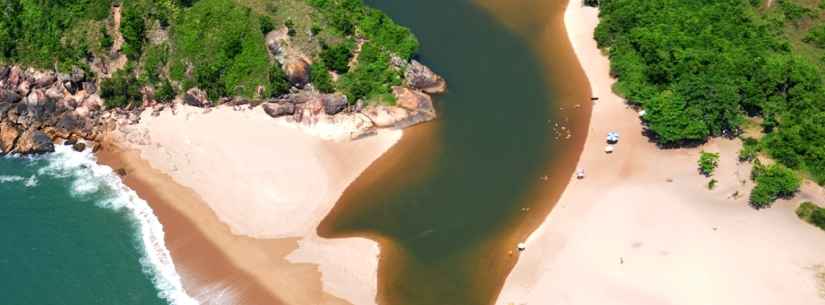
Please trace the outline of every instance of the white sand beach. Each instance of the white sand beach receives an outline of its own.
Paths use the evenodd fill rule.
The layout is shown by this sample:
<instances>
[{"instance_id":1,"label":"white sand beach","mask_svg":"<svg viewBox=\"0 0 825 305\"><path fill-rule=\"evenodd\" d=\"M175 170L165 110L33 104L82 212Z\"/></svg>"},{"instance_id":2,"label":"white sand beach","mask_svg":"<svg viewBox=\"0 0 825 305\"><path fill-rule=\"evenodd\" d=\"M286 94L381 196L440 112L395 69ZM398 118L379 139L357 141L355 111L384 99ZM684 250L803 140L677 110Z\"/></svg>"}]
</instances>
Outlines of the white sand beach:
<instances>
[{"instance_id":1,"label":"white sand beach","mask_svg":"<svg viewBox=\"0 0 825 305\"><path fill-rule=\"evenodd\" d=\"M327 141L277 122L259 109L236 111L229 107L218 107L206 115L202 109L182 105L174 116L168 109L155 118L146 110L137 126L129 127L120 144L139 151L140 159L148 161L152 168L170 176L175 182L197 194L232 233L222 232L201 206L189 204L176 206L180 213L189 218L239 268L258 281L286 304L342 304L339 298L350 304L375 304L379 248L377 243L364 238L322 239L316 233L317 226L332 208L347 186L371 164L402 137L401 130L383 131L377 135L350 142ZM206 303L222 303L203 299L219 297L208 291L215 284L206 280L199 284L203 291L188 291ZM318 268L281 269L272 262L284 258L294 264L310 264ZM284 241L287 253L268 250L268 241ZM324 296L316 290L312 278L320 271L323 292L333 297ZM186 261L187 257L175 257L173 248L173 259ZM187 282L187 272L180 271ZM256 246L256 241L262 241L262 246Z\"/></svg>"},{"instance_id":2,"label":"white sand beach","mask_svg":"<svg viewBox=\"0 0 825 305\"><path fill-rule=\"evenodd\" d=\"M621 305L675 304L684 305L753 304L781 304L812 305L825 303L822 275L825 269L825 232L799 220L794 211L799 202L807 200L825 204L825 190L807 180L797 198L777 201L770 209L755 210L746 203L752 185L749 180L750 166L737 162L738 140L715 139L699 148L660 150L644 136L638 115L610 90L615 80L609 76L609 61L597 48L593 33L598 21L598 10L580 5L581 1L571 1L565 13L565 25L577 56L591 84L593 95L600 98L593 106L589 135L578 165L588 173L584 180L572 180L552 212L527 241L527 246L504 286L496 304L604 304ZM697 172L696 163L701 150L721 153L720 165L714 178L719 181L714 191L707 188L708 179ZM604 154L605 137L609 131L620 131L621 139L614 154Z\"/></svg>"}]
</instances>

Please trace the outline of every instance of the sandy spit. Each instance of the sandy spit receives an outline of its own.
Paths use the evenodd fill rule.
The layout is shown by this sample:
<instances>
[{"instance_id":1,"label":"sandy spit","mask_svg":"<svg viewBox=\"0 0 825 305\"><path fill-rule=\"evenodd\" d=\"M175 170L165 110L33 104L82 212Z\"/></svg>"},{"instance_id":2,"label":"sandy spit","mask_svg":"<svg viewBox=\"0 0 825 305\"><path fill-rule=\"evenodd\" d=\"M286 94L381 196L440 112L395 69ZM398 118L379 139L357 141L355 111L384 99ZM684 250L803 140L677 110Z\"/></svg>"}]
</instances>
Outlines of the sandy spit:
<instances>
[{"instance_id":1,"label":"sandy spit","mask_svg":"<svg viewBox=\"0 0 825 305\"><path fill-rule=\"evenodd\" d=\"M527 241L527 249L508 278L496 304L682 304L686 305L709 304L823 304L823 283L820 278L825 270L825 232L800 221L793 212L797 204L806 199L825 204L825 190L807 181L797 198L777 202L771 209L756 211L747 205L750 165L737 163L738 140L713 140L699 148L660 150L644 136L638 115L610 90L615 81L609 74L609 61L597 47L592 35L598 22L598 11L572 0L565 12L565 26L576 54L589 79L593 95L600 98L593 106L589 135L577 166L588 174L584 180L572 180L553 211ZM715 189L707 189L709 179L697 174L696 161L701 150L721 153L722 159L715 178L719 181ZM618 130L622 137L615 154L604 154L606 133Z\"/></svg>"},{"instance_id":2,"label":"sandy spit","mask_svg":"<svg viewBox=\"0 0 825 305\"><path fill-rule=\"evenodd\" d=\"M139 124L130 127L113 139L116 147L102 154L103 164L127 170L126 182L153 206L167 232L167 244L187 292L204 304L376 304L379 244L365 238L323 239L316 234L316 227L332 208L346 187L402 137L402 131L388 131L356 141L338 142L324 140L273 120L260 109L237 111L227 107L219 107L207 114L201 109L183 106L174 114L168 110L155 117L145 111Z\"/></svg>"}]
</instances>

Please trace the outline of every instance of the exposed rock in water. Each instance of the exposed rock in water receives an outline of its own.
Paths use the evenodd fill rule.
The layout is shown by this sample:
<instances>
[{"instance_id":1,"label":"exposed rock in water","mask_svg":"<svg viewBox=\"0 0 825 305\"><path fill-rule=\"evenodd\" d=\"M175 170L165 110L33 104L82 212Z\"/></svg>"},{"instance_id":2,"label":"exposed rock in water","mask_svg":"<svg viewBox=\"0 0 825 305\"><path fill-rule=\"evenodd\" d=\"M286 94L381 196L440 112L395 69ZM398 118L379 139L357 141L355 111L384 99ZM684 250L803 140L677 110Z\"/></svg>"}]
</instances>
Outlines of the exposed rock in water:
<instances>
[{"instance_id":1,"label":"exposed rock in water","mask_svg":"<svg viewBox=\"0 0 825 305\"><path fill-rule=\"evenodd\" d=\"M323 107L324 105L324 110L327 115L334 115L339 113L345 109L348 105L348 101L346 96L342 94L327 94L322 97Z\"/></svg>"},{"instance_id":2,"label":"exposed rock in water","mask_svg":"<svg viewBox=\"0 0 825 305\"><path fill-rule=\"evenodd\" d=\"M428 95L418 91L415 91L405 87L393 87L393 93L396 98L396 104L399 106L411 111L413 113L426 117L425 120L428 121L436 118L437 115L433 105L432 98Z\"/></svg>"},{"instance_id":3,"label":"exposed rock in water","mask_svg":"<svg viewBox=\"0 0 825 305\"><path fill-rule=\"evenodd\" d=\"M79 142L72 145L72 149L75 151L80 152L84 151L86 148L86 144L82 142Z\"/></svg>"},{"instance_id":4,"label":"exposed rock in water","mask_svg":"<svg viewBox=\"0 0 825 305\"><path fill-rule=\"evenodd\" d=\"M295 105L290 103L267 103L263 105L264 111L270 116L275 118L287 115L291 115L295 113Z\"/></svg>"},{"instance_id":5,"label":"exposed rock in water","mask_svg":"<svg viewBox=\"0 0 825 305\"><path fill-rule=\"evenodd\" d=\"M412 60L405 72L405 78L408 86L414 89L420 90L432 94L443 93L446 89L446 81L427 67L416 60Z\"/></svg>"},{"instance_id":6,"label":"exposed rock in water","mask_svg":"<svg viewBox=\"0 0 825 305\"><path fill-rule=\"evenodd\" d=\"M16 145L16 152L23 154L40 154L54 152L54 145L51 138L42 131L33 129L28 129L20 135Z\"/></svg>"},{"instance_id":7,"label":"exposed rock in water","mask_svg":"<svg viewBox=\"0 0 825 305\"><path fill-rule=\"evenodd\" d=\"M371 105L364 108L361 112L365 115L373 122L375 126L382 128L399 128L408 125L403 123L408 119L409 115L408 111L402 108L382 105Z\"/></svg>"},{"instance_id":8,"label":"exposed rock in water","mask_svg":"<svg viewBox=\"0 0 825 305\"><path fill-rule=\"evenodd\" d=\"M197 88L192 88L187 91L183 99L186 104L197 107L207 107L211 105L208 99L206 92Z\"/></svg>"},{"instance_id":9,"label":"exposed rock in water","mask_svg":"<svg viewBox=\"0 0 825 305\"><path fill-rule=\"evenodd\" d=\"M20 131L15 128L14 126L7 122L0 122L0 153L5 154L10 153L15 146L17 140L20 135Z\"/></svg>"}]
</instances>

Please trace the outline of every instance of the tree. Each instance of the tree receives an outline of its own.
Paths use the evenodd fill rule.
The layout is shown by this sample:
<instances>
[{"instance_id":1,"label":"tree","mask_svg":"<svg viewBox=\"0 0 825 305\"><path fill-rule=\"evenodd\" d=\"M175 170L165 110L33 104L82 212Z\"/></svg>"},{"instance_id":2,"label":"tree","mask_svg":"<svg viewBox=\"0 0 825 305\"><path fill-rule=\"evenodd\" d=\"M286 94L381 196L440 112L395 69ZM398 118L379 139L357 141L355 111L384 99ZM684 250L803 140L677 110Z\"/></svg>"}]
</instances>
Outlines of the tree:
<instances>
[{"instance_id":1,"label":"tree","mask_svg":"<svg viewBox=\"0 0 825 305\"><path fill-rule=\"evenodd\" d=\"M751 205L758 209L768 207L775 201L780 198L787 198L794 195L801 186L801 179L794 171L780 164L773 164L768 166L764 166L757 162L754 166L752 178L757 184L752 191L750 198Z\"/></svg>"},{"instance_id":2,"label":"tree","mask_svg":"<svg viewBox=\"0 0 825 305\"><path fill-rule=\"evenodd\" d=\"M290 87L290 84L286 74L278 63L271 65L269 74L270 86L269 91L271 97L278 97L288 92Z\"/></svg>"},{"instance_id":3,"label":"tree","mask_svg":"<svg viewBox=\"0 0 825 305\"><path fill-rule=\"evenodd\" d=\"M323 49L320 56L325 66L339 73L344 73L348 72L349 68L349 63L353 55L350 47L346 44L341 44Z\"/></svg>"},{"instance_id":4,"label":"tree","mask_svg":"<svg viewBox=\"0 0 825 305\"><path fill-rule=\"evenodd\" d=\"M329 72L323 62L317 62L312 64L310 68L310 81L317 90L324 93L331 93L335 91Z\"/></svg>"},{"instance_id":5,"label":"tree","mask_svg":"<svg viewBox=\"0 0 825 305\"><path fill-rule=\"evenodd\" d=\"M132 72L133 69L130 66L117 72L110 79L104 79L101 83L101 96L104 100L104 105L108 108L120 108L139 103L142 97L140 91L140 85L134 76Z\"/></svg>"},{"instance_id":6,"label":"tree","mask_svg":"<svg viewBox=\"0 0 825 305\"><path fill-rule=\"evenodd\" d=\"M157 89L154 96L156 101L163 102L169 102L175 99L176 95L175 91L171 84L169 80L165 79L160 83Z\"/></svg>"},{"instance_id":7,"label":"tree","mask_svg":"<svg viewBox=\"0 0 825 305\"><path fill-rule=\"evenodd\" d=\"M718 166L718 163L720 156L718 153L709 153L702 150L698 163L700 173L704 174L706 176L712 176L715 170Z\"/></svg>"}]
</instances>

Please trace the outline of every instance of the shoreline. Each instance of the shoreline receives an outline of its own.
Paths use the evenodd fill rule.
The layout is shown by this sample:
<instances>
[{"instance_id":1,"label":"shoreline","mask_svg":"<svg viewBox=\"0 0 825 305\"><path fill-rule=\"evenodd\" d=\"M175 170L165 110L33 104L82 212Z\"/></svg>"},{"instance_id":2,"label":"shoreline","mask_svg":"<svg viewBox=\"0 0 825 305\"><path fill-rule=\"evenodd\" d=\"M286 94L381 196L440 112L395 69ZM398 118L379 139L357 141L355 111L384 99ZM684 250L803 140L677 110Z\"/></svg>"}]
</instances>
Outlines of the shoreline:
<instances>
[{"instance_id":1,"label":"shoreline","mask_svg":"<svg viewBox=\"0 0 825 305\"><path fill-rule=\"evenodd\" d=\"M749 180L750 165L736 162L739 140L713 139L699 148L661 150L642 135L642 127L638 115L610 90L614 82L609 73L609 59L597 48L592 36L598 21L598 11L572 0L565 11L564 24L574 50L589 80L593 95L601 99L593 105L590 129L578 166L586 171L587 177L583 180L572 179L561 198L542 224L527 240L527 248L508 277L496 304L734 304L821 303L822 281L817 279L824 261L819 255L825 251L825 233L799 220L794 212L797 202L804 200L825 201L825 191L807 180L798 196L790 200L780 200L769 210L757 211L747 206L747 194L753 184ZM722 159L715 179L720 181L713 191L706 189L707 180L696 172L696 161L702 149L722 153ZM623 135L615 154L605 155L602 136L615 129ZM775 251L780 243L784 251ZM732 197L737 191L744 195Z\"/></svg>"},{"instance_id":2,"label":"shoreline","mask_svg":"<svg viewBox=\"0 0 825 305\"><path fill-rule=\"evenodd\" d=\"M377 293L378 244L365 238L325 239L318 236L315 228L331 209L345 188L375 160L401 138L401 130L351 142L324 141L270 118L262 111L234 111L227 107L220 107L203 116L201 108L183 107L175 117L167 111L154 118L144 111L141 122L123 138L112 140L118 144L99 153L101 163L116 169L126 168L125 183L149 202L166 230L166 242L188 294L203 304L229 304L242 301L246 304L374 304ZM217 136L228 130L245 136L236 138ZM238 201L244 203L243 209L237 206Z\"/></svg>"}]
</instances>

